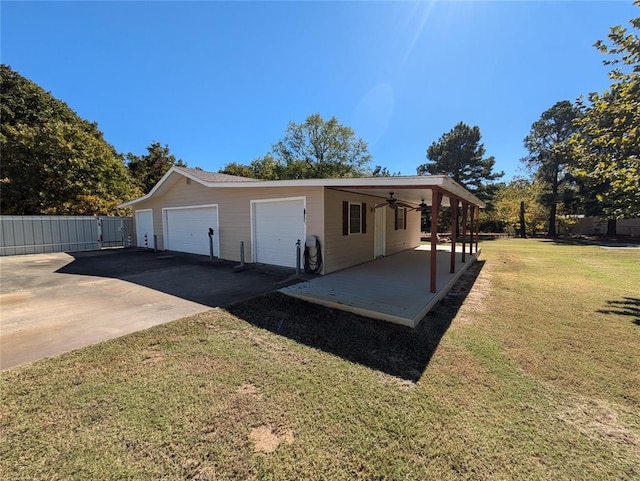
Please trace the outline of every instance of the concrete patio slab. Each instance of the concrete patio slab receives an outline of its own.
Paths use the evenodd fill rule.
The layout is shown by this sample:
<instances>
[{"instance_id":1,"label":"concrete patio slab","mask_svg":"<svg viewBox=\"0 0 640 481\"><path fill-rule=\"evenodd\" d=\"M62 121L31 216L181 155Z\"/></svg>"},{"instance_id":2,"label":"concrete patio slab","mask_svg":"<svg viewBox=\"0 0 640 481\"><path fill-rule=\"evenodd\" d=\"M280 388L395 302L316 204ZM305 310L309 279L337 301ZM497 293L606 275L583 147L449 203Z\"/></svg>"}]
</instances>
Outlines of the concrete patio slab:
<instances>
[{"instance_id":1,"label":"concrete patio slab","mask_svg":"<svg viewBox=\"0 0 640 481\"><path fill-rule=\"evenodd\" d=\"M480 252L466 255L466 262L462 263L460 250L456 248L456 271L450 274L450 246L439 247L437 253L437 292L431 294L429 281L430 253L429 246L421 246L413 250L409 250L304 282L280 289L279 292L314 303L351 312L371 318L384 320L412 327L416 326L444 295L451 289L458 279L476 259Z\"/></svg>"}]
</instances>

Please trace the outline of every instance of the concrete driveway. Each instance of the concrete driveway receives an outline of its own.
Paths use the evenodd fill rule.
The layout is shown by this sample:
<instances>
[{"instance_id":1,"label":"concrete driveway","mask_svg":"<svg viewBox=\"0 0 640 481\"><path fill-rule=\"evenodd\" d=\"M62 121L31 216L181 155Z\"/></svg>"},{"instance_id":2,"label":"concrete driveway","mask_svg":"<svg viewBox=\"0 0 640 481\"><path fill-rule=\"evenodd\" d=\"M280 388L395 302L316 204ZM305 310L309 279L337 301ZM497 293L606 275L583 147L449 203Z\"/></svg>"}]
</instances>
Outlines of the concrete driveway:
<instances>
[{"instance_id":1,"label":"concrete driveway","mask_svg":"<svg viewBox=\"0 0 640 481\"><path fill-rule=\"evenodd\" d=\"M275 268L249 268L239 271L233 263L218 261L211 262L206 257L184 254L155 253L146 251L121 249L67 254L61 253L0 257L0 369L5 369L116 337L221 306L225 306L281 287L295 281L292 270Z\"/></svg>"}]
</instances>

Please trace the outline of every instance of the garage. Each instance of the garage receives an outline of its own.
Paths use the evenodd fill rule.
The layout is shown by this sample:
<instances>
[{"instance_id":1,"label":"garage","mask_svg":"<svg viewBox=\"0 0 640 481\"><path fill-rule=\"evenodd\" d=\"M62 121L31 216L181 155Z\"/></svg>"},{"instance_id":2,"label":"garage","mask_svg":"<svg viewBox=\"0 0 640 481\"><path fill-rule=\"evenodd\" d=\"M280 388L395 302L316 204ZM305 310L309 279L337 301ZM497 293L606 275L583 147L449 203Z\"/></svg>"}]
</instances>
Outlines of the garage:
<instances>
[{"instance_id":1,"label":"garage","mask_svg":"<svg viewBox=\"0 0 640 481\"><path fill-rule=\"evenodd\" d=\"M287 267L296 267L296 242L300 240L304 248L306 226L305 221L305 197L298 198L275 199L256 201L251 201L252 207L252 222L253 256L254 262Z\"/></svg>"},{"instance_id":2,"label":"garage","mask_svg":"<svg viewBox=\"0 0 640 481\"><path fill-rule=\"evenodd\" d=\"M153 247L154 243L153 216L151 209L146 209L142 210L136 210L135 213L136 237L136 247Z\"/></svg>"},{"instance_id":3,"label":"garage","mask_svg":"<svg viewBox=\"0 0 640 481\"><path fill-rule=\"evenodd\" d=\"M218 210L217 205L206 205L200 206L173 208L163 208L164 249L169 250L204 255L210 255L209 238L208 234L210 227L214 232L214 256L219 257L218 226Z\"/></svg>"}]
</instances>

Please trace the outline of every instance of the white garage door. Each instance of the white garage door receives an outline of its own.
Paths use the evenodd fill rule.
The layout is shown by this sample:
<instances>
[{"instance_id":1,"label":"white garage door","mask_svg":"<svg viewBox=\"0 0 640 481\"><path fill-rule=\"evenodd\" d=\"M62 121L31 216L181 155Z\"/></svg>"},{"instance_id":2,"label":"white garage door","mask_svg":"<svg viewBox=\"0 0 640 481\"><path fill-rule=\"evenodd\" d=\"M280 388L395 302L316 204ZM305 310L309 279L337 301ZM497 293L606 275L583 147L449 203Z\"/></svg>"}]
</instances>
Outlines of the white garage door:
<instances>
[{"instance_id":1,"label":"white garage door","mask_svg":"<svg viewBox=\"0 0 640 481\"><path fill-rule=\"evenodd\" d=\"M163 209L164 215L164 225L165 249L174 251L205 255L210 255L209 239L208 232L211 227L214 231L214 256L219 257L218 228L217 223L218 219L217 206L210 205L185 208L169 208Z\"/></svg>"},{"instance_id":2,"label":"white garage door","mask_svg":"<svg viewBox=\"0 0 640 481\"><path fill-rule=\"evenodd\" d=\"M136 247L145 247L145 234L147 239L146 247L153 248L154 246L154 241L153 218L152 210L140 210L135 212L136 234Z\"/></svg>"},{"instance_id":3,"label":"white garage door","mask_svg":"<svg viewBox=\"0 0 640 481\"><path fill-rule=\"evenodd\" d=\"M305 235L305 203L304 198L269 201L253 201L253 210L254 234L253 239L255 262L288 267L296 267L296 241L301 239L301 249L304 249Z\"/></svg>"}]
</instances>

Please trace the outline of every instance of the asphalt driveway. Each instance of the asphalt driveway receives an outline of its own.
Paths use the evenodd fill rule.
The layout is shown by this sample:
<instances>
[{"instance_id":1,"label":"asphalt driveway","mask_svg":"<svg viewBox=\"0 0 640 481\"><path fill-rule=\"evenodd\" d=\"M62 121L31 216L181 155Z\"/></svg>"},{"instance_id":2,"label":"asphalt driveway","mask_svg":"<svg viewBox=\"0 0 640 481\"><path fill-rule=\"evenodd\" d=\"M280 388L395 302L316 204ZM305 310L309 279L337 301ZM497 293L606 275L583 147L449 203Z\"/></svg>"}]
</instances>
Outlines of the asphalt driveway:
<instances>
[{"instance_id":1,"label":"asphalt driveway","mask_svg":"<svg viewBox=\"0 0 640 481\"><path fill-rule=\"evenodd\" d=\"M222 261L211 262L207 257L192 255L121 249L78 253L59 253L4 257L0 257L0 369L5 369L120 336L217 307L221 307L271 291L296 281L291 269L249 267L241 270L235 268L236 264Z\"/></svg>"}]
</instances>

